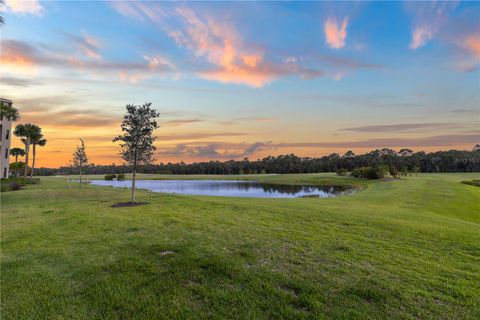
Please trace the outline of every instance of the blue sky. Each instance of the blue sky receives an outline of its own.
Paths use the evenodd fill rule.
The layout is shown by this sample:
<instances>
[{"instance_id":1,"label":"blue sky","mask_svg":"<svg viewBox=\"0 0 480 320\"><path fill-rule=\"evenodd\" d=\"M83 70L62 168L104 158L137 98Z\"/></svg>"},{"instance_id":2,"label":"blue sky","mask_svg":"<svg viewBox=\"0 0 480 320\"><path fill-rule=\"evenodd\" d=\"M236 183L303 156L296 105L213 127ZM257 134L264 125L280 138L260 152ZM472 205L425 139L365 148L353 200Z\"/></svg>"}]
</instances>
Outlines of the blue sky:
<instances>
[{"instance_id":1,"label":"blue sky","mask_svg":"<svg viewBox=\"0 0 480 320\"><path fill-rule=\"evenodd\" d=\"M202 2L12 1L7 0L3 13L6 22L2 27L2 95L13 100L22 115L21 122L32 122L42 126L49 143L39 160L40 165L57 166L67 164L79 136L85 138L94 163L120 162L111 139L118 131L125 104L150 101L161 113L157 145L158 161L191 161L265 156L292 152L304 156L314 156L350 150L360 153L378 147L410 147L415 150L469 149L480 140L478 125L479 116L480 2Z\"/></svg>"}]
</instances>

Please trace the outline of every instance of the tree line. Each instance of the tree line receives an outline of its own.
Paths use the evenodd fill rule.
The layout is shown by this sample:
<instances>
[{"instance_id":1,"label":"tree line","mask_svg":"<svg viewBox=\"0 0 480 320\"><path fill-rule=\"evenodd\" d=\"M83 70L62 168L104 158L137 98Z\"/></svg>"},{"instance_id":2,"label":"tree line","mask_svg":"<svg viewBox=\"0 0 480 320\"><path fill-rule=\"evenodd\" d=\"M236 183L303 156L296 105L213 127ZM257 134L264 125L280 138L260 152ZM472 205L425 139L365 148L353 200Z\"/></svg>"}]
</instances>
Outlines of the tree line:
<instances>
[{"instance_id":1,"label":"tree line","mask_svg":"<svg viewBox=\"0 0 480 320\"><path fill-rule=\"evenodd\" d=\"M480 146L478 145L471 151L451 150L428 153L424 152L414 152L408 148L397 151L387 148L374 150L364 154L357 155L350 151L342 155L335 153L325 156L315 158L307 157L301 157L291 154L276 156L271 156L257 160L246 159L238 160L198 162L189 164L182 162L138 165L137 173L160 174L224 174L228 175L243 174L272 174L334 172L340 169L351 171L356 168L385 166L394 168L400 171L436 173L445 172L480 172ZM114 174L131 172L131 165L99 165L91 164L83 168L84 174ZM76 167L64 166L59 168L40 168L35 173L39 175L55 175L78 174Z\"/></svg>"}]
</instances>

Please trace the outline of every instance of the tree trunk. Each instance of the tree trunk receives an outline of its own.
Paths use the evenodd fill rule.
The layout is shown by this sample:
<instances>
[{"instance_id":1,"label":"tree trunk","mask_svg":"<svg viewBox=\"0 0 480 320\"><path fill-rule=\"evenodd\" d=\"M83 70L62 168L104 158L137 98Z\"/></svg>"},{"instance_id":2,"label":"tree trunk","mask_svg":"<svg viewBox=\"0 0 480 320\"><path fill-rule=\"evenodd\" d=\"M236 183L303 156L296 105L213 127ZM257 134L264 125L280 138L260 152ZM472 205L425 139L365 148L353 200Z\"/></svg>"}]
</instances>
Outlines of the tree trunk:
<instances>
[{"instance_id":1,"label":"tree trunk","mask_svg":"<svg viewBox=\"0 0 480 320\"><path fill-rule=\"evenodd\" d=\"M26 151L25 160L24 176L25 180L27 177L28 167L29 155L30 141L28 138L25 143L25 153Z\"/></svg>"},{"instance_id":2,"label":"tree trunk","mask_svg":"<svg viewBox=\"0 0 480 320\"><path fill-rule=\"evenodd\" d=\"M133 169L132 186L131 199L131 203L134 204L135 202L135 190L136 174L136 167L135 165Z\"/></svg>"},{"instance_id":3,"label":"tree trunk","mask_svg":"<svg viewBox=\"0 0 480 320\"><path fill-rule=\"evenodd\" d=\"M82 165L80 165L79 174L79 181L80 183L79 188L82 188Z\"/></svg>"},{"instance_id":4,"label":"tree trunk","mask_svg":"<svg viewBox=\"0 0 480 320\"><path fill-rule=\"evenodd\" d=\"M18 166L18 153L15 157L15 175L17 178L19 173Z\"/></svg>"},{"instance_id":5,"label":"tree trunk","mask_svg":"<svg viewBox=\"0 0 480 320\"><path fill-rule=\"evenodd\" d=\"M34 169L35 165L36 153L36 144L34 143L32 147L33 147L32 150L32 165L30 178L33 179Z\"/></svg>"}]
</instances>

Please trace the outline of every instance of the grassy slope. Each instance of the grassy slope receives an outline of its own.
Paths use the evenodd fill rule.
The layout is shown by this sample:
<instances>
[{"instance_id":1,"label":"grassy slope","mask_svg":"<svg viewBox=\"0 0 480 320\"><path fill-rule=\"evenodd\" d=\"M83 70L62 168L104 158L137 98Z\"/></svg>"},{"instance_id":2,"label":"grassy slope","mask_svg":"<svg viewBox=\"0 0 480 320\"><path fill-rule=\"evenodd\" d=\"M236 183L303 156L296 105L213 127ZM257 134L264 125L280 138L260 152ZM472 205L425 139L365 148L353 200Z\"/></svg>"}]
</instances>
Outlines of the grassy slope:
<instances>
[{"instance_id":1,"label":"grassy slope","mask_svg":"<svg viewBox=\"0 0 480 320\"><path fill-rule=\"evenodd\" d=\"M54 319L118 318L145 319L225 318L234 319L369 318L474 319L480 316L480 188L458 183L462 180L479 179L479 174L442 174L411 177L397 181L375 182L357 194L333 199L254 199L176 196L139 191L139 201L149 201L150 205L133 208L109 208L112 203L128 200L129 190L90 186L85 190L68 189L63 178L44 179L41 185L28 186L26 190L2 194L2 262L1 279L2 319L21 318ZM298 182L336 180L333 175L289 175L259 178L268 180ZM161 255L166 250L175 251L170 255ZM340 178L344 182L353 183L349 178Z\"/></svg>"}]
</instances>

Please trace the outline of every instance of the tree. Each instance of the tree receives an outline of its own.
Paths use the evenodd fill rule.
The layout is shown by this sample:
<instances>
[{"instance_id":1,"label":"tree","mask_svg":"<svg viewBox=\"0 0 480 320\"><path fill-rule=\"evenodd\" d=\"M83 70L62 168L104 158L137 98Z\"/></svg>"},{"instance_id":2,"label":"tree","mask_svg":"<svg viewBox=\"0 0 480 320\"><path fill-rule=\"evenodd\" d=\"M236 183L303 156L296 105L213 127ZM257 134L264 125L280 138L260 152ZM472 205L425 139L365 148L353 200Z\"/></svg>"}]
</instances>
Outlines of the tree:
<instances>
[{"instance_id":1,"label":"tree","mask_svg":"<svg viewBox=\"0 0 480 320\"><path fill-rule=\"evenodd\" d=\"M351 158L355 157L355 153L352 151L350 150L346 152L343 156L345 158Z\"/></svg>"},{"instance_id":2,"label":"tree","mask_svg":"<svg viewBox=\"0 0 480 320\"><path fill-rule=\"evenodd\" d=\"M44 137L40 129L40 132L38 132L33 136L31 137L32 151L32 160L31 173L31 178L33 178L34 170L35 166L36 154L36 147L37 145L42 147L46 145L47 141Z\"/></svg>"},{"instance_id":3,"label":"tree","mask_svg":"<svg viewBox=\"0 0 480 320\"><path fill-rule=\"evenodd\" d=\"M15 135L21 138L25 145L25 163L24 178L28 177L27 176L29 156L30 146L32 139L33 136L34 138L37 134L41 133L41 128L33 124L29 123L25 124L23 124L17 125L14 131Z\"/></svg>"},{"instance_id":4,"label":"tree","mask_svg":"<svg viewBox=\"0 0 480 320\"><path fill-rule=\"evenodd\" d=\"M8 121L16 121L20 119L19 113L17 109L11 106L13 105L5 103L2 102L0 105L0 116L1 118L5 117Z\"/></svg>"},{"instance_id":5,"label":"tree","mask_svg":"<svg viewBox=\"0 0 480 320\"><path fill-rule=\"evenodd\" d=\"M414 152L410 149L408 148L404 148L400 150L399 153L402 157L411 156L413 153Z\"/></svg>"},{"instance_id":6,"label":"tree","mask_svg":"<svg viewBox=\"0 0 480 320\"><path fill-rule=\"evenodd\" d=\"M131 105L126 105L126 112L121 127L123 134L114 138L112 142L120 141L121 152L120 153L124 161L131 165L133 170L131 199L131 203L135 204L135 184L137 165L149 165L153 160L153 154L156 149L153 143L155 139L152 135L153 131L159 127L155 119L160 115L157 111L151 108L151 103L146 103L141 106Z\"/></svg>"},{"instance_id":7,"label":"tree","mask_svg":"<svg viewBox=\"0 0 480 320\"><path fill-rule=\"evenodd\" d=\"M18 177L19 172L18 167L18 159L19 155L21 157L25 156L25 151L22 149L17 147L10 149L10 155L15 157L15 175Z\"/></svg>"},{"instance_id":8,"label":"tree","mask_svg":"<svg viewBox=\"0 0 480 320\"><path fill-rule=\"evenodd\" d=\"M79 172L79 177L80 187L81 189L82 183L82 177L83 167L88 164L88 158L87 158L85 145L83 139L78 139L81 141L81 145L77 147L73 155L73 160L72 162L73 166L78 168Z\"/></svg>"},{"instance_id":9,"label":"tree","mask_svg":"<svg viewBox=\"0 0 480 320\"><path fill-rule=\"evenodd\" d=\"M10 171L14 171L18 173L19 172L25 167L25 163L21 161L18 161L20 162L10 163L9 168L10 166Z\"/></svg>"}]
</instances>

